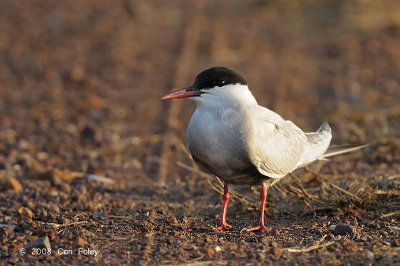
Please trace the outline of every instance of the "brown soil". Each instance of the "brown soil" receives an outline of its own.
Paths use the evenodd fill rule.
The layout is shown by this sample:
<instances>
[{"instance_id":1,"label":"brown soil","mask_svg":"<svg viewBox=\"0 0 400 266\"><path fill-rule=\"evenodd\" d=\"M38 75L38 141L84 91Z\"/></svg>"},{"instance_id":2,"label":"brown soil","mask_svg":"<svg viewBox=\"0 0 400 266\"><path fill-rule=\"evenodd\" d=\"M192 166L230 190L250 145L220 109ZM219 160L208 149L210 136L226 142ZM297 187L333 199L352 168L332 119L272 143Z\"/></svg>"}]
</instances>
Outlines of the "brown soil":
<instances>
[{"instance_id":1,"label":"brown soil","mask_svg":"<svg viewBox=\"0 0 400 266\"><path fill-rule=\"evenodd\" d=\"M2 0L0 4L0 107L0 261L5 264L177 264L206 265L254 263L267 264L400 264L400 18L398 1L224 1L24 1ZM265 222L271 230L263 233L244 233L242 229L256 224L258 220L257 189L237 188L242 191L229 203L227 220L234 228L229 232L215 231L209 228L218 224L222 198L213 191L203 174L196 172L185 148L186 125L195 107L190 101L161 102L160 98L170 90L190 85L198 72L216 64L233 67L246 77L259 103L270 108L308 131L317 129L323 121L329 121L333 130L333 144L372 143L361 152L339 157L323 164L318 163L285 179L269 191ZM22 247L45 236L50 240L51 254L38 255L29 250L23 255ZM347 235L334 235L329 227L346 223L356 228ZM98 250L98 255L78 254L79 248ZM218 182L213 179L212 183L218 190Z\"/></svg>"}]
</instances>

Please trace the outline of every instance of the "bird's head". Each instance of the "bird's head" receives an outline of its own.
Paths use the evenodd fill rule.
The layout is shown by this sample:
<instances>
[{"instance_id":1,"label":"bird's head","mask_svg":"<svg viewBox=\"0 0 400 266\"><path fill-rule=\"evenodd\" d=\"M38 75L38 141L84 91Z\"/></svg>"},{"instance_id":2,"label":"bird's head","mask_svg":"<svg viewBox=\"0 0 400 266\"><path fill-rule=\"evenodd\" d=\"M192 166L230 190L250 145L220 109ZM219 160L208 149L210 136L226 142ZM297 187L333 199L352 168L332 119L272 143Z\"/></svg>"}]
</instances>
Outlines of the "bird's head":
<instances>
[{"instance_id":1,"label":"bird's head","mask_svg":"<svg viewBox=\"0 0 400 266\"><path fill-rule=\"evenodd\" d=\"M231 69L224 67L212 67L198 74L192 86L174 91L161 98L165 100L170 99L190 98L194 100L198 103L225 102L229 102L233 101L238 102L250 100L255 100L248 88L248 84L243 76Z\"/></svg>"}]
</instances>

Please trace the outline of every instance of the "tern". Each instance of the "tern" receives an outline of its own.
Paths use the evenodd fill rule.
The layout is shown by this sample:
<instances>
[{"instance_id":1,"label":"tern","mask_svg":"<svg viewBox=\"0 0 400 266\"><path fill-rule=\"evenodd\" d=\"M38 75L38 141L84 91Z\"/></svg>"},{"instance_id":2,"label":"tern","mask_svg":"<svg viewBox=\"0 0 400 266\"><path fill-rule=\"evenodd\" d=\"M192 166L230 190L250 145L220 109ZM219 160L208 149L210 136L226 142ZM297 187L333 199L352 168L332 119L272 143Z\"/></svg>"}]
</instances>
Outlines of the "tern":
<instances>
[{"instance_id":1,"label":"tern","mask_svg":"<svg viewBox=\"0 0 400 266\"><path fill-rule=\"evenodd\" d=\"M228 230L232 228L226 221L226 215L229 198L228 184L243 185L261 185L260 197L261 201L261 212L259 225L245 230L249 232L262 230L267 231L264 222L264 211L267 193L269 187L297 169L308 165L318 160L324 160L328 157L360 149L367 145L350 145L334 147L329 147L332 138L330 126L326 122L315 132L305 133L291 121L283 119L280 115L264 107L259 105L249 89L246 79L234 70L226 67L212 67L198 74L192 86L172 92L161 98L165 100L170 99L190 98L196 103L197 107L190 120L187 130L187 142L188 148L196 165L202 170L218 177L224 181L223 206L219 230Z\"/></svg>"}]
</instances>

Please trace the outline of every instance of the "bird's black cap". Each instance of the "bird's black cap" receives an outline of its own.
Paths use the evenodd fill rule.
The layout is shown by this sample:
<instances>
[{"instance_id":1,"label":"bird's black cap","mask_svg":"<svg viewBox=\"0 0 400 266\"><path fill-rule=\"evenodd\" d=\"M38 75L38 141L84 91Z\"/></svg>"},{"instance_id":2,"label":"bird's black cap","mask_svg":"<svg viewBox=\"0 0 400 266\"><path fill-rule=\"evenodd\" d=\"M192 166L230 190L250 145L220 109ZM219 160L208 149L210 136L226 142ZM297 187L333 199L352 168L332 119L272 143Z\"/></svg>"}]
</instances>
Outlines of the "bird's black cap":
<instances>
[{"instance_id":1,"label":"bird's black cap","mask_svg":"<svg viewBox=\"0 0 400 266\"><path fill-rule=\"evenodd\" d=\"M220 87L231 84L237 84L248 85L248 84L244 77L238 73L231 69L226 67L212 67L202 72L197 76L193 85L191 89L194 90L199 90L213 88L217 86Z\"/></svg>"}]
</instances>

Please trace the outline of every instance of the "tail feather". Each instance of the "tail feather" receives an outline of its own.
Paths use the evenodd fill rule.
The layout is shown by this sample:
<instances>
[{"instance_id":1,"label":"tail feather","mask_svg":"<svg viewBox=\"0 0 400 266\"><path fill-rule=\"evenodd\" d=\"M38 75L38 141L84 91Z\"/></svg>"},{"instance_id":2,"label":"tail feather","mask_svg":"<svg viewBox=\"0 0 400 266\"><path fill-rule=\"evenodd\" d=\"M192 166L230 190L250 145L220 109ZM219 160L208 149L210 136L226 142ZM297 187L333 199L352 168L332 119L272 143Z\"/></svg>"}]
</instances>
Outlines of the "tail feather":
<instances>
[{"instance_id":1,"label":"tail feather","mask_svg":"<svg viewBox=\"0 0 400 266\"><path fill-rule=\"evenodd\" d=\"M370 144L352 144L350 145L344 145L334 146L330 146L327 150L322 156L319 160L323 160L328 158L329 157L338 155L354 151L361 149L369 145Z\"/></svg>"},{"instance_id":2,"label":"tail feather","mask_svg":"<svg viewBox=\"0 0 400 266\"><path fill-rule=\"evenodd\" d=\"M328 148L332 137L331 133L331 129L328 123L324 122L321 126L316 132L305 133L307 140L304 151L302 157L301 163L299 163L298 168L303 167L319 159L325 152Z\"/></svg>"},{"instance_id":3,"label":"tail feather","mask_svg":"<svg viewBox=\"0 0 400 266\"><path fill-rule=\"evenodd\" d=\"M364 148L370 144L355 144L351 145L329 146L332 137L331 133L331 129L326 121L316 132L306 133L307 141L303 154L302 159L298 166L300 168L310 164L317 160L328 160L329 157L346 153L355 151Z\"/></svg>"}]
</instances>

